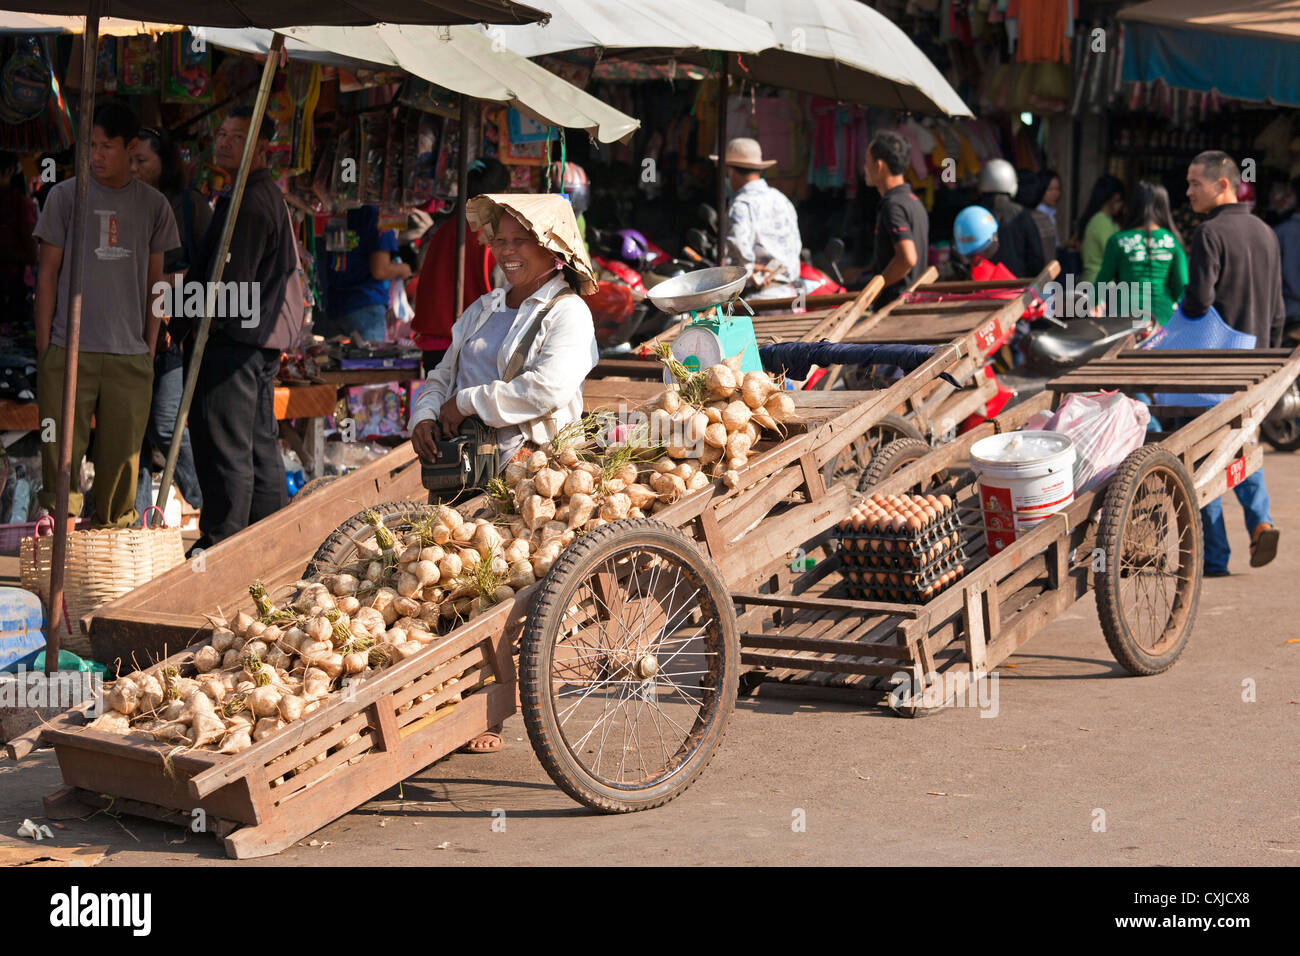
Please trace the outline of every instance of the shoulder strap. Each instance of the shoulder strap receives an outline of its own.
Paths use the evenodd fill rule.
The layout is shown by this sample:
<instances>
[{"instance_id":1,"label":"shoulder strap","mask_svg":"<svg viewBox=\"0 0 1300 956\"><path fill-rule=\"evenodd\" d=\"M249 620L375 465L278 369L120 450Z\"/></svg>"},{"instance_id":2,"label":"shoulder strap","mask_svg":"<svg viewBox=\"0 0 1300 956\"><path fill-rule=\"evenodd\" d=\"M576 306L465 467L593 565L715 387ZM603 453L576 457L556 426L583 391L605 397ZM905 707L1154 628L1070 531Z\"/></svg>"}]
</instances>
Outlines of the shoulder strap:
<instances>
[{"instance_id":1,"label":"shoulder strap","mask_svg":"<svg viewBox=\"0 0 1300 956\"><path fill-rule=\"evenodd\" d=\"M501 380L508 382L513 380L522 371L526 358L539 331L542 322L545 317L557 303L568 297L577 295L570 290L566 290L557 295L538 311L531 324L521 339L517 348L511 358Z\"/></svg>"}]
</instances>

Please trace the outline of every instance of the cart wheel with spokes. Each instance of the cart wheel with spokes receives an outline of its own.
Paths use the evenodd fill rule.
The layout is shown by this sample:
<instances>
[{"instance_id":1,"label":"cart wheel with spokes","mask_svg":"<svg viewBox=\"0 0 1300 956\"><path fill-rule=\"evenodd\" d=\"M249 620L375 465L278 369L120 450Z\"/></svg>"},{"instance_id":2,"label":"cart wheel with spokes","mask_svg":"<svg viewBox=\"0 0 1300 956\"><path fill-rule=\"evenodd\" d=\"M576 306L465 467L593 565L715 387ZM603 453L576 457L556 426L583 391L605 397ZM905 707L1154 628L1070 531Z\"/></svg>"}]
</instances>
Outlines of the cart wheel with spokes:
<instances>
[{"instance_id":1,"label":"cart wheel with spokes","mask_svg":"<svg viewBox=\"0 0 1300 956\"><path fill-rule=\"evenodd\" d=\"M1101 512L1097 542L1104 558L1104 570L1097 572L1095 581L1099 619L1110 650L1124 668L1136 675L1154 675L1171 667L1182 653L1193 625L1201 586L1203 554L1201 521L1192 479L1179 459L1157 444L1141 447L1125 458L1111 480Z\"/></svg>"},{"instance_id":2,"label":"cart wheel with spokes","mask_svg":"<svg viewBox=\"0 0 1300 956\"><path fill-rule=\"evenodd\" d=\"M713 561L681 532L657 520L619 520L582 535L564 551L543 580L522 632L519 674L522 709L533 749L555 783L580 803L602 812L629 812L663 805L683 792L706 767L723 736L736 701L740 653L737 624L729 592Z\"/></svg>"},{"instance_id":3,"label":"cart wheel with spokes","mask_svg":"<svg viewBox=\"0 0 1300 956\"><path fill-rule=\"evenodd\" d=\"M933 450L927 442L918 438L901 438L882 447L872 460L870 466L863 474L858 486L858 492L866 492L905 467L923 458Z\"/></svg>"},{"instance_id":4,"label":"cart wheel with spokes","mask_svg":"<svg viewBox=\"0 0 1300 956\"><path fill-rule=\"evenodd\" d=\"M901 416L892 413L885 416L855 440L822 468L823 476L828 491L838 483L845 483L858 488L862 476L883 449L897 440L906 439L923 440L923 435L914 425Z\"/></svg>"},{"instance_id":5,"label":"cart wheel with spokes","mask_svg":"<svg viewBox=\"0 0 1300 956\"><path fill-rule=\"evenodd\" d=\"M314 554L302 575L306 580L321 574L334 573L355 559L358 544L374 537L375 529L364 519L369 510L378 513L387 528L404 531L410 528L414 522L431 514L435 506L415 501L390 501L368 508L352 516L327 537Z\"/></svg>"}]
</instances>

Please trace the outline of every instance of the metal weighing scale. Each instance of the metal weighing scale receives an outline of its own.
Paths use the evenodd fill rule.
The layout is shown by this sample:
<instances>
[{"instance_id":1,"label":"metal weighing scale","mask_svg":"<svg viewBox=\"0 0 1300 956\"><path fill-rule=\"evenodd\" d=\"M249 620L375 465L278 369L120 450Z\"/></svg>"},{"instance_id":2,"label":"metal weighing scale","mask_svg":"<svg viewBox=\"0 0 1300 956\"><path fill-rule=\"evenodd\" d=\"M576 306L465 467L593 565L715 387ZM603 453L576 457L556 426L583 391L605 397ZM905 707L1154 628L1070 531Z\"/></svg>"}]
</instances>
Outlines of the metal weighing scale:
<instances>
[{"instance_id":1,"label":"metal weighing scale","mask_svg":"<svg viewBox=\"0 0 1300 956\"><path fill-rule=\"evenodd\" d=\"M719 363L725 358L741 353L741 371L762 371L762 365L755 333L750 316L732 316L733 304L738 301L753 316L752 310L739 296L750 271L744 266L724 266L695 271L663 281L648 291L648 298L660 310L673 315L689 316L671 348L673 357L694 372ZM666 368L663 379L670 384L674 379Z\"/></svg>"}]
</instances>

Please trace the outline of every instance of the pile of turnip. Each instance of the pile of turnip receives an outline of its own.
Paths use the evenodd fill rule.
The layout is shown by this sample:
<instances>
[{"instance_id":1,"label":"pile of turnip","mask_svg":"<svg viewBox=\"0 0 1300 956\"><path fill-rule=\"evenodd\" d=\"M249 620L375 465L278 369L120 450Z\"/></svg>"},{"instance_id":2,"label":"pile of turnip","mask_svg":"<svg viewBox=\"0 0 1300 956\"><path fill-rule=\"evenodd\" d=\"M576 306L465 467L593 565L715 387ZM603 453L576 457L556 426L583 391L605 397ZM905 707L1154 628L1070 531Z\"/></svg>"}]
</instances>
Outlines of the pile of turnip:
<instances>
[{"instance_id":1,"label":"pile of turnip","mask_svg":"<svg viewBox=\"0 0 1300 956\"><path fill-rule=\"evenodd\" d=\"M639 412L636 424L590 415L507 467L491 489L484 515L469 519L451 506L438 506L406 529L388 528L376 511L365 516L374 536L358 541L350 560L311 581L298 581L284 602L275 604L260 583L249 588L255 606L218 623L209 639L186 650L183 668L160 664L119 677L107 690L108 710L90 725L93 729L227 754L240 752L321 708L347 682L362 681L401 661L541 579L575 538L608 522L651 515L719 479L733 489L764 432L780 437L794 416L794 402L767 372L740 373L740 355L695 374L664 356L677 381ZM400 713L458 683L455 675L402 707ZM329 749L334 753L360 740L355 733ZM295 769L301 771L326 758L323 752ZM445 703L460 702L456 692Z\"/></svg>"}]
</instances>

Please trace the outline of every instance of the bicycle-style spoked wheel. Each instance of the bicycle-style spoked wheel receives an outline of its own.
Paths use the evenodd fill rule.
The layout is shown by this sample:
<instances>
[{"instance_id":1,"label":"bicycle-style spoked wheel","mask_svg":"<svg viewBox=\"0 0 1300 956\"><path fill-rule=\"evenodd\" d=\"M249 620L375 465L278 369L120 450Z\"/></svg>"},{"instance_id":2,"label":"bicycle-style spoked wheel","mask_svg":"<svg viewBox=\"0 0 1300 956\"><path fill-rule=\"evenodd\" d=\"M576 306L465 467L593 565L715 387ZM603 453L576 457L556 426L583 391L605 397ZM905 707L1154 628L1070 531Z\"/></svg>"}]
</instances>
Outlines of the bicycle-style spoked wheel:
<instances>
[{"instance_id":1,"label":"bicycle-style spoked wheel","mask_svg":"<svg viewBox=\"0 0 1300 956\"><path fill-rule=\"evenodd\" d=\"M1181 462L1162 447L1151 445L1138 449L1121 464L1108 490L1101 517L1098 540L1105 558L1105 570L1097 573L1096 584L1099 616L1109 647L1119 663L1135 675L1157 674L1173 665L1185 647L1194 620L1202 575L1202 547L1200 521L1193 484Z\"/></svg>"},{"instance_id":2,"label":"bicycle-style spoked wheel","mask_svg":"<svg viewBox=\"0 0 1300 956\"><path fill-rule=\"evenodd\" d=\"M722 738L737 696L739 648L735 617L728 590L712 561L692 542L672 527L650 519L613 522L582 536L564 552L543 581L525 626L521 645L520 678L522 710L535 752L556 784L586 806L606 812L626 812L660 806L682 793L702 772Z\"/></svg>"}]
</instances>

